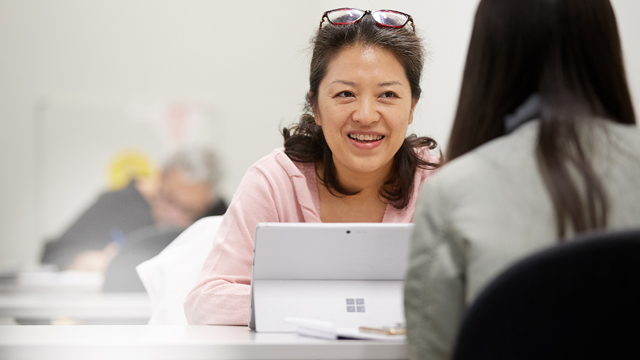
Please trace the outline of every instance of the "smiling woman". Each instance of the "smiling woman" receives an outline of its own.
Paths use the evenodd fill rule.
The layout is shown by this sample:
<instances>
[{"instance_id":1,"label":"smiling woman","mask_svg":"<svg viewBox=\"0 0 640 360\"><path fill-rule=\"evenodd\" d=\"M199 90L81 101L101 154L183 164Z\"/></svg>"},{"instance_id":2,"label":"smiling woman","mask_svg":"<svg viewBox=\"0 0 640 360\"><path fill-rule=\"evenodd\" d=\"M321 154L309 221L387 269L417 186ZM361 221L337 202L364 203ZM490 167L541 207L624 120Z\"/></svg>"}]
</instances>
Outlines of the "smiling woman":
<instances>
[{"instance_id":1,"label":"smiling woman","mask_svg":"<svg viewBox=\"0 0 640 360\"><path fill-rule=\"evenodd\" d=\"M410 16L391 10L369 12L356 9L339 9L326 12L313 44L309 89L305 111L297 124L283 130L285 148L275 150L250 168L239 186L221 225L198 282L185 301L185 313L190 324L246 325L248 321L254 227L259 222L412 222L417 194L422 184L438 166L439 158L429 152L437 147L434 139L406 134L421 92L420 81L424 57L424 50Z\"/></svg>"},{"instance_id":2,"label":"smiling woman","mask_svg":"<svg viewBox=\"0 0 640 360\"><path fill-rule=\"evenodd\" d=\"M382 221L386 205L376 196L385 183L392 171L394 157L404 140L408 125L413 121L413 112L416 102L412 99L409 84L402 67L391 52L380 48L358 45L342 50L329 65L327 74L319 86L317 102L313 109L316 124L322 128L328 146L332 153L332 161L345 195L352 195L349 214L356 210L354 221ZM321 220L326 221L338 221L345 218L340 209L347 198L335 196L332 187L320 186Z\"/></svg>"}]
</instances>

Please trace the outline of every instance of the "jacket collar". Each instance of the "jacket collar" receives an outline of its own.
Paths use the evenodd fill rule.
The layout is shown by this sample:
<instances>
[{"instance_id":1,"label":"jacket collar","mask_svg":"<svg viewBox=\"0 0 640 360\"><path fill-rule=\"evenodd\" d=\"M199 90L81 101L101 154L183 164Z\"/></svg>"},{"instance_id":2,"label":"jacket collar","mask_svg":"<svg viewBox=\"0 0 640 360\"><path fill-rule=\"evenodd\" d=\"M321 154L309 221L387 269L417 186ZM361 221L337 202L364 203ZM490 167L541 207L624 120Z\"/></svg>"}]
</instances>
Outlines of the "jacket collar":
<instances>
[{"instance_id":1,"label":"jacket collar","mask_svg":"<svg viewBox=\"0 0 640 360\"><path fill-rule=\"evenodd\" d=\"M504 127L505 135L511 133L521 125L531 120L539 118L541 111L541 101L539 93L535 93L530 96L512 113L506 116L504 120Z\"/></svg>"}]
</instances>

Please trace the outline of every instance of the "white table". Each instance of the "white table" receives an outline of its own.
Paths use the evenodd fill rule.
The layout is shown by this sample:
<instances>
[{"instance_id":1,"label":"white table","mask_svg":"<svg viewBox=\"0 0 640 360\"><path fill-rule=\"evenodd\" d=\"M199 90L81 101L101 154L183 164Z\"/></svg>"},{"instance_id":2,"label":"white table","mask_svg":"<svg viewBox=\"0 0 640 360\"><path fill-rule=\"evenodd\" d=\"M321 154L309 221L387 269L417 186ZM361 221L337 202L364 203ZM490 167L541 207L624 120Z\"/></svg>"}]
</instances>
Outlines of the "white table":
<instances>
[{"instance_id":1,"label":"white table","mask_svg":"<svg viewBox=\"0 0 640 360\"><path fill-rule=\"evenodd\" d=\"M146 323L151 314L151 305L148 296L144 293L100 293L96 292L74 293L48 293L18 292L16 293L0 293L0 317L5 317L27 319L48 319L62 317L83 320L123 320L138 323Z\"/></svg>"},{"instance_id":2,"label":"white table","mask_svg":"<svg viewBox=\"0 0 640 360\"><path fill-rule=\"evenodd\" d=\"M35 292L39 293L48 292L60 292L64 293L75 292L101 292L104 280L104 276L98 273L69 271L58 272L52 271L41 270L39 271L26 271L0 277L0 293L15 292Z\"/></svg>"},{"instance_id":3,"label":"white table","mask_svg":"<svg viewBox=\"0 0 640 360\"><path fill-rule=\"evenodd\" d=\"M0 326L0 359L58 360L93 359L130 359L143 360L148 359L167 360L174 359L189 360L214 359L403 359L407 357L406 344L402 342L382 342L343 340L322 340L298 336L293 333L256 333L245 327L207 326L164 326L132 325L126 326L112 325L88 326Z\"/></svg>"}]
</instances>

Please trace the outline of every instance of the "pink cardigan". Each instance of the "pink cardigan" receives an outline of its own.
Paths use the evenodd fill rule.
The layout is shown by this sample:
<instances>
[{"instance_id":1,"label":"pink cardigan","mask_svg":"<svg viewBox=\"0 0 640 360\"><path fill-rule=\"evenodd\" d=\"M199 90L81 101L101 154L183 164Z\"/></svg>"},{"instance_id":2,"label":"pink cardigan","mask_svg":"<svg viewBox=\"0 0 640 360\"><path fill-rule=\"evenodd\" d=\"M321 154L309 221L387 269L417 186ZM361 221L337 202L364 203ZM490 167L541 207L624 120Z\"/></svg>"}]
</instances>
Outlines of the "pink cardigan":
<instances>
[{"instance_id":1,"label":"pink cardigan","mask_svg":"<svg viewBox=\"0 0 640 360\"><path fill-rule=\"evenodd\" d=\"M247 325L250 303L250 285L252 266L254 227L259 222L321 222L318 193L313 163L299 163L291 161L282 149L277 149L250 167L237 189L214 240L214 245L205 262L197 283L185 300L184 309L189 324L232 325ZM420 169L416 172L414 191L408 206L399 210L388 204L382 222L408 223L412 221L418 192L423 182L434 171Z\"/></svg>"}]
</instances>

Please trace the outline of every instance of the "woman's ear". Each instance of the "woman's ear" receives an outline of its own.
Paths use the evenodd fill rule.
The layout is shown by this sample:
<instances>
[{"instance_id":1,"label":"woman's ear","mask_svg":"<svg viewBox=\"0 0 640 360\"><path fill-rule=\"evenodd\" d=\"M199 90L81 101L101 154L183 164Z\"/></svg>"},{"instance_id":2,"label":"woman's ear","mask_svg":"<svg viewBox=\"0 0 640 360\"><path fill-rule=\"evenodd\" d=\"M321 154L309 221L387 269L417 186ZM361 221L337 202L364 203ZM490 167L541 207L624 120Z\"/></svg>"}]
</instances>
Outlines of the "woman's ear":
<instances>
[{"instance_id":1,"label":"woman's ear","mask_svg":"<svg viewBox=\"0 0 640 360\"><path fill-rule=\"evenodd\" d=\"M322 126L320 116L318 111L316 102L313 101L313 94L309 91L307 95L307 100L309 103L311 107L313 114L315 122L317 125Z\"/></svg>"},{"instance_id":2,"label":"woman's ear","mask_svg":"<svg viewBox=\"0 0 640 360\"><path fill-rule=\"evenodd\" d=\"M412 124L413 121L413 117L414 111L419 99L413 99L412 97L412 102L411 107L408 124Z\"/></svg>"}]
</instances>

